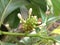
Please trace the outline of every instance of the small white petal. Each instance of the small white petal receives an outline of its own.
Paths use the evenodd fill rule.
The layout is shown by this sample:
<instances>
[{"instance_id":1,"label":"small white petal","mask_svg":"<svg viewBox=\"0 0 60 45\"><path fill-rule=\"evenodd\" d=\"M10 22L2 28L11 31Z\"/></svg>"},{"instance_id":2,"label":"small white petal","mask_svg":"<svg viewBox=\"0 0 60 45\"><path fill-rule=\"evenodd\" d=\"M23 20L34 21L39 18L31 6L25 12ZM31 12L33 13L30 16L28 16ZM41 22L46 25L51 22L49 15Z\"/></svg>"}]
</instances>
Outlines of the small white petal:
<instances>
[{"instance_id":1,"label":"small white petal","mask_svg":"<svg viewBox=\"0 0 60 45\"><path fill-rule=\"evenodd\" d=\"M18 13L18 18L21 19L22 17L20 13Z\"/></svg>"},{"instance_id":2,"label":"small white petal","mask_svg":"<svg viewBox=\"0 0 60 45\"><path fill-rule=\"evenodd\" d=\"M34 16L35 19L37 19L37 16Z\"/></svg>"},{"instance_id":3,"label":"small white petal","mask_svg":"<svg viewBox=\"0 0 60 45\"><path fill-rule=\"evenodd\" d=\"M9 24L5 24L6 27L9 27Z\"/></svg>"},{"instance_id":4,"label":"small white petal","mask_svg":"<svg viewBox=\"0 0 60 45\"><path fill-rule=\"evenodd\" d=\"M32 8L30 8L29 10L29 14L30 16L32 12Z\"/></svg>"},{"instance_id":5,"label":"small white petal","mask_svg":"<svg viewBox=\"0 0 60 45\"><path fill-rule=\"evenodd\" d=\"M36 31L35 30L30 33L31 34L36 34Z\"/></svg>"},{"instance_id":6,"label":"small white petal","mask_svg":"<svg viewBox=\"0 0 60 45\"><path fill-rule=\"evenodd\" d=\"M20 23L24 22L25 24L26 22L22 17L20 13L18 13L18 18L19 18L21 22Z\"/></svg>"}]
</instances>

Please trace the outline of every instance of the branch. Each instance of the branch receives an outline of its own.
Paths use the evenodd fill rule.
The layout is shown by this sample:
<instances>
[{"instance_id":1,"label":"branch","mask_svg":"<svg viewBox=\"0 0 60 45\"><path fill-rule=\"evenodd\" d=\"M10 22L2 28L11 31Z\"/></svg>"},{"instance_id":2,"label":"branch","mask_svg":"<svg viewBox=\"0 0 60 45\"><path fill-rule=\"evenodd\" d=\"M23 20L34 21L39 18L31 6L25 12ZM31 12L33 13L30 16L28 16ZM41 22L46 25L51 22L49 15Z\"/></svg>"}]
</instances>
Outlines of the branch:
<instances>
[{"instance_id":1,"label":"branch","mask_svg":"<svg viewBox=\"0 0 60 45\"><path fill-rule=\"evenodd\" d=\"M44 39L53 40L55 42L57 41L51 37L52 36L46 37L42 36L37 33L38 34L30 34L22 33L18 33L14 32L16 33L10 32L8 32L0 31L0 35L4 34L5 35L9 35L16 36L20 36L31 37L39 37Z\"/></svg>"}]
</instances>

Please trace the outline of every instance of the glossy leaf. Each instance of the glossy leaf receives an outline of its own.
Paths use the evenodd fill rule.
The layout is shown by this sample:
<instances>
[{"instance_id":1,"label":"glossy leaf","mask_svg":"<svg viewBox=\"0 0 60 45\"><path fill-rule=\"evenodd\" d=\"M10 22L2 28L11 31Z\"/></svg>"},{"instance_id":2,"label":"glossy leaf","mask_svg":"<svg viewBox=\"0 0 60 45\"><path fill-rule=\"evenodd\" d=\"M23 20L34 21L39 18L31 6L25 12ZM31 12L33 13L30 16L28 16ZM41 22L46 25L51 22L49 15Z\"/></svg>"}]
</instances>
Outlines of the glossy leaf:
<instances>
[{"instance_id":1,"label":"glossy leaf","mask_svg":"<svg viewBox=\"0 0 60 45\"><path fill-rule=\"evenodd\" d=\"M6 17L13 11L18 8L20 8L20 6L25 4L28 3L24 0L17 0L19 1L15 0L0 0L0 25L1 25Z\"/></svg>"}]
</instances>

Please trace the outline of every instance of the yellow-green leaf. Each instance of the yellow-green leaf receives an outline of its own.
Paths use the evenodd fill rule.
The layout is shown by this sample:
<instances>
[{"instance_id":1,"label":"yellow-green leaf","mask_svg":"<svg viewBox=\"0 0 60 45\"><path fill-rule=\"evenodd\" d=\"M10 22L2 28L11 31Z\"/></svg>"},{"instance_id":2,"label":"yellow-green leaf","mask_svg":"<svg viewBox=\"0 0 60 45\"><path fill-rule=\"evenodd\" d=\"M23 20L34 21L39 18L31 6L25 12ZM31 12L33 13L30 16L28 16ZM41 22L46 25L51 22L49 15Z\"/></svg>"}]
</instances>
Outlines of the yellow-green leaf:
<instances>
[{"instance_id":1,"label":"yellow-green leaf","mask_svg":"<svg viewBox=\"0 0 60 45\"><path fill-rule=\"evenodd\" d=\"M57 28L52 31L52 33L59 34L60 34L60 26L57 27Z\"/></svg>"}]
</instances>

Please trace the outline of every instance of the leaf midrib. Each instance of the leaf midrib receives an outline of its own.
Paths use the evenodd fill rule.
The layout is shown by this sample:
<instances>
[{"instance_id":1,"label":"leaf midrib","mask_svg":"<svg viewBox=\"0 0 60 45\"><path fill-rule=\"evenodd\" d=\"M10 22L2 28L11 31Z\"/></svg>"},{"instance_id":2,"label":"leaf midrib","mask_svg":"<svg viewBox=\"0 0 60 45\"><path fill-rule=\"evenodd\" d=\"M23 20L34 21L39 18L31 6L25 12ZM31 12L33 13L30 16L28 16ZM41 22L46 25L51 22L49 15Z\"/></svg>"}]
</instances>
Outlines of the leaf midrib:
<instances>
[{"instance_id":1,"label":"leaf midrib","mask_svg":"<svg viewBox=\"0 0 60 45\"><path fill-rule=\"evenodd\" d=\"M4 17L5 13L9 5L12 1L13 0L10 0L4 10L2 14L0 25L0 27L2 23L3 25Z\"/></svg>"}]
</instances>

